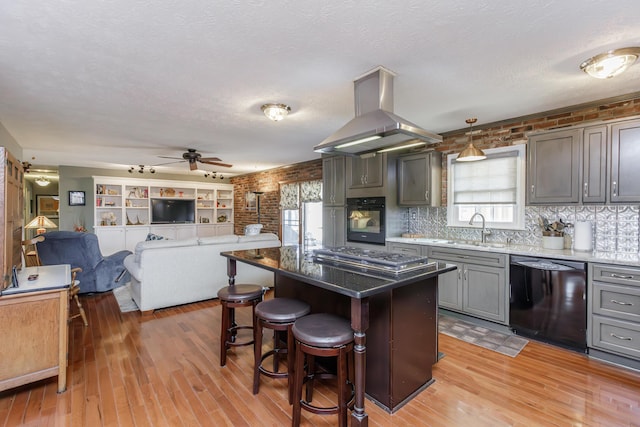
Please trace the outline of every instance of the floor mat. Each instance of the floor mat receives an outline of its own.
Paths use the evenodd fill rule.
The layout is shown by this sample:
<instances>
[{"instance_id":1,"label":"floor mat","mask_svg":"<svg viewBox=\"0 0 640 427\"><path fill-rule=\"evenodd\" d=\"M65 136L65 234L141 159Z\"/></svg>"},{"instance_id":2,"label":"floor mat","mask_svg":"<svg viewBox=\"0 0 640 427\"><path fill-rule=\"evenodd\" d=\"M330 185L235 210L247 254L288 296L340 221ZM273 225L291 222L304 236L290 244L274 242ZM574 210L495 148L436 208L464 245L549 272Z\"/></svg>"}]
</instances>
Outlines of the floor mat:
<instances>
[{"instance_id":1,"label":"floor mat","mask_svg":"<svg viewBox=\"0 0 640 427\"><path fill-rule=\"evenodd\" d=\"M439 317L439 332L444 334L497 352L515 358L529 341L519 336L507 334L490 329L461 320L454 317L440 314Z\"/></svg>"},{"instance_id":2,"label":"floor mat","mask_svg":"<svg viewBox=\"0 0 640 427\"><path fill-rule=\"evenodd\" d=\"M113 289L113 294L115 297L122 313L134 311L138 310L138 307L132 297L130 289L130 283L127 283L126 285Z\"/></svg>"}]
</instances>

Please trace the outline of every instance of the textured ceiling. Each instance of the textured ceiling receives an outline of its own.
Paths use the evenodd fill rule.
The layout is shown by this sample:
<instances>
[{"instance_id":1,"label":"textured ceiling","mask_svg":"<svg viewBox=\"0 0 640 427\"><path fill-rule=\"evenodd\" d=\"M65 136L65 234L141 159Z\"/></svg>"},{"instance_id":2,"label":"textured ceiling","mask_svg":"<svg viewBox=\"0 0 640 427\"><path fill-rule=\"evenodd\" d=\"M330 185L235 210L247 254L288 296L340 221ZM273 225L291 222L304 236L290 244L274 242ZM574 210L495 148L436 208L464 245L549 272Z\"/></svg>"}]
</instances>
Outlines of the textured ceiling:
<instances>
[{"instance_id":1,"label":"textured ceiling","mask_svg":"<svg viewBox=\"0 0 640 427\"><path fill-rule=\"evenodd\" d=\"M131 165L157 165L168 161L157 156L179 156L187 148L196 148L205 156L216 156L235 166L228 173L239 174L317 158L312 148L353 117L353 80L380 64L395 72L395 113L437 134L465 127L465 118L476 115L481 124L640 91L640 64L618 77L604 81L587 76L577 68L583 60L609 49L640 45L640 10L637 0L478 1L302 0L281 1L151 0L35 0L27 1L0 1L0 122L24 149L24 158L41 165L63 165L126 169ZM282 123L266 120L259 107L266 102L287 103L293 111ZM168 172L188 172L187 164L181 163L156 168ZM201 164L201 170L228 171Z\"/></svg>"}]
</instances>

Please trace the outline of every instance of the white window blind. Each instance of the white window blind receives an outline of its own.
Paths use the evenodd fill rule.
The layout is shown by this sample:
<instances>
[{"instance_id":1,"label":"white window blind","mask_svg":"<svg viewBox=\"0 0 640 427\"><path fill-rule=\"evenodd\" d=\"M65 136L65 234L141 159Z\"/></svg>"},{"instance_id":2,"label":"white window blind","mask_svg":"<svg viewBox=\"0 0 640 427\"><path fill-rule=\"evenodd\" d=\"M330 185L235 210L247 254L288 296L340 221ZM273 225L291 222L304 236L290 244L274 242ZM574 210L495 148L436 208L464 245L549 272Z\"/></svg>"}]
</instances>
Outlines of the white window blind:
<instances>
[{"instance_id":1,"label":"white window blind","mask_svg":"<svg viewBox=\"0 0 640 427\"><path fill-rule=\"evenodd\" d=\"M459 205L472 204L476 205L483 204L515 204L517 200L518 168L517 159L518 152L506 152L487 157L485 160L476 162L457 162L453 163L454 171L454 204Z\"/></svg>"}]
</instances>

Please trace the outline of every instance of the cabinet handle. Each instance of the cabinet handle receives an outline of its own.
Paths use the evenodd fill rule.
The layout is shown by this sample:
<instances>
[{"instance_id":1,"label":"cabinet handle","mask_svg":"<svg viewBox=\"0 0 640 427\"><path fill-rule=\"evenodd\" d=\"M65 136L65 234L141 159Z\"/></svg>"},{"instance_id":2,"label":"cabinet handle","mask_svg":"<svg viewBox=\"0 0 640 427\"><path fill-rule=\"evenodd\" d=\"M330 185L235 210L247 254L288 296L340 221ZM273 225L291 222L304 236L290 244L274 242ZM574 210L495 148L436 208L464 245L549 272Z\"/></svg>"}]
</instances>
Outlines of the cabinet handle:
<instances>
[{"instance_id":1,"label":"cabinet handle","mask_svg":"<svg viewBox=\"0 0 640 427\"><path fill-rule=\"evenodd\" d=\"M632 306L635 304L631 303L625 302L624 301L610 300L610 302L616 304L626 306Z\"/></svg>"},{"instance_id":2,"label":"cabinet handle","mask_svg":"<svg viewBox=\"0 0 640 427\"><path fill-rule=\"evenodd\" d=\"M635 277L631 276L621 275L613 273L612 274L611 272L610 277L622 279L632 279Z\"/></svg>"},{"instance_id":3,"label":"cabinet handle","mask_svg":"<svg viewBox=\"0 0 640 427\"><path fill-rule=\"evenodd\" d=\"M534 195L534 192L535 186L536 185L532 184L530 189L531 195Z\"/></svg>"},{"instance_id":4,"label":"cabinet handle","mask_svg":"<svg viewBox=\"0 0 640 427\"><path fill-rule=\"evenodd\" d=\"M615 181L612 182L613 188L613 192L612 190L613 196L617 196L617 182Z\"/></svg>"},{"instance_id":5,"label":"cabinet handle","mask_svg":"<svg viewBox=\"0 0 640 427\"><path fill-rule=\"evenodd\" d=\"M361 175L361 184L364 184L365 182L365 176L363 175Z\"/></svg>"},{"instance_id":6,"label":"cabinet handle","mask_svg":"<svg viewBox=\"0 0 640 427\"><path fill-rule=\"evenodd\" d=\"M584 196L587 197L588 195L588 184L586 181L584 184Z\"/></svg>"},{"instance_id":7,"label":"cabinet handle","mask_svg":"<svg viewBox=\"0 0 640 427\"><path fill-rule=\"evenodd\" d=\"M632 337L626 337L617 335L614 333L610 333L611 336L618 339L628 341L632 341Z\"/></svg>"},{"instance_id":8,"label":"cabinet handle","mask_svg":"<svg viewBox=\"0 0 640 427\"><path fill-rule=\"evenodd\" d=\"M461 269L458 269L458 279L459 281L462 277L461 275L462 271Z\"/></svg>"},{"instance_id":9,"label":"cabinet handle","mask_svg":"<svg viewBox=\"0 0 640 427\"><path fill-rule=\"evenodd\" d=\"M467 278L467 270L465 267L463 274L464 279L466 282Z\"/></svg>"},{"instance_id":10,"label":"cabinet handle","mask_svg":"<svg viewBox=\"0 0 640 427\"><path fill-rule=\"evenodd\" d=\"M426 190L425 193L425 200L428 201L429 199L429 190Z\"/></svg>"}]
</instances>

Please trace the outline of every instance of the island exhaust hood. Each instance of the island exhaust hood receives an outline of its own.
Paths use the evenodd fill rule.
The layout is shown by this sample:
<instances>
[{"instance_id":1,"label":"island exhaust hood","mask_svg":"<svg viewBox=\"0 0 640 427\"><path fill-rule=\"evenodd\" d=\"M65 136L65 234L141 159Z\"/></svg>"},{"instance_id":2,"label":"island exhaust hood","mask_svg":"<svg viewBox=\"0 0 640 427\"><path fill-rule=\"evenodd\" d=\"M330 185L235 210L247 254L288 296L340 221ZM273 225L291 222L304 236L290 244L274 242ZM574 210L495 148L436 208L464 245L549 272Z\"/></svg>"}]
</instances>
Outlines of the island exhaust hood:
<instances>
[{"instance_id":1,"label":"island exhaust hood","mask_svg":"<svg viewBox=\"0 0 640 427\"><path fill-rule=\"evenodd\" d=\"M382 66L377 68L354 81L355 118L349 122L318 145L314 147L314 151L322 153L331 153L353 155L359 155L376 152L384 149L389 150L406 148L416 145L437 144L442 142L442 136L425 130L393 113L393 82L394 74Z\"/></svg>"}]
</instances>

